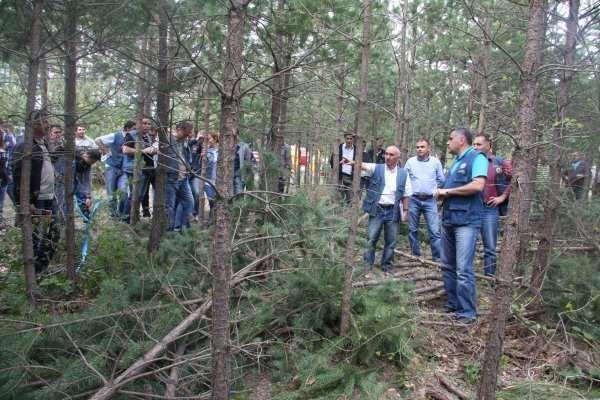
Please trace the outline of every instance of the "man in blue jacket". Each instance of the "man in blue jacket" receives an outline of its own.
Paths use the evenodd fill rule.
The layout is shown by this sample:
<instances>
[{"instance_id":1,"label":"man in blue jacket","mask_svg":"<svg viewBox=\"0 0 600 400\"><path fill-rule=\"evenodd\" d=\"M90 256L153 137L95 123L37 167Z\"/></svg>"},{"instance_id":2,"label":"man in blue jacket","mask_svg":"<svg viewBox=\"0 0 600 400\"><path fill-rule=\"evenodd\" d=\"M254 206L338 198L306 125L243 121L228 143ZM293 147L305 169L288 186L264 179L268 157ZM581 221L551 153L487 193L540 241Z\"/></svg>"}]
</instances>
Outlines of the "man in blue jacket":
<instances>
[{"instance_id":1,"label":"man in blue jacket","mask_svg":"<svg viewBox=\"0 0 600 400\"><path fill-rule=\"evenodd\" d=\"M385 152L385 164L362 163L361 168L364 175L370 177L362 209L369 215L368 228L368 241L364 256L365 263L370 267L374 266L375 256L375 250L382 228L384 232L384 248L382 256L381 265L384 272L388 272L392 262L395 248L398 224L400 220L406 222L408 213L408 198L412 194L411 181L407 177L406 171L397 165L400 158L400 150L395 146L389 146ZM356 162L344 158L343 163L352 165Z\"/></svg>"},{"instance_id":2,"label":"man in blue jacket","mask_svg":"<svg viewBox=\"0 0 600 400\"><path fill-rule=\"evenodd\" d=\"M444 286L447 296L446 310L453 313L457 320L464 323L471 323L475 321L477 315L476 308L476 293L473 263L475 252L475 242L482 223L483 203L482 193L485 185L488 166L488 161L486 157L472 147L473 135L469 128L456 128L451 131L448 140L448 150L456 157L447 174L444 186L436 191L437 198L443 200L442 232L442 257Z\"/></svg>"},{"instance_id":3,"label":"man in blue jacket","mask_svg":"<svg viewBox=\"0 0 600 400\"><path fill-rule=\"evenodd\" d=\"M125 142L125 138L128 132L135 130L135 121L128 120L124 125L122 130L99 137L95 141L98 146L107 157L105 160L105 174L106 192L110 202L110 212L112 216L121 218L127 220L129 216L128 191L128 179L127 172L129 172L127 163L130 161L124 156L122 148Z\"/></svg>"}]
</instances>

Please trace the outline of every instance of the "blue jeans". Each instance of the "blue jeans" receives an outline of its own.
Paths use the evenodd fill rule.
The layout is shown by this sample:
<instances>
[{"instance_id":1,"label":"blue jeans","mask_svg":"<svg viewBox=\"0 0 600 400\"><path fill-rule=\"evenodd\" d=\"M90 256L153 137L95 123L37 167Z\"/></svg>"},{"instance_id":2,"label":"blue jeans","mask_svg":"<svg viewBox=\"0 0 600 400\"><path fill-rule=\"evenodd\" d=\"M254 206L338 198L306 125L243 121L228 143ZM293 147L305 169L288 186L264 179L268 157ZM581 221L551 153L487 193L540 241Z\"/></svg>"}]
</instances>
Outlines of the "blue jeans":
<instances>
[{"instance_id":1,"label":"blue jeans","mask_svg":"<svg viewBox=\"0 0 600 400\"><path fill-rule=\"evenodd\" d=\"M0 224L4 223L3 222L3 211L8 185L9 184L4 184L0 185Z\"/></svg>"},{"instance_id":2,"label":"blue jeans","mask_svg":"<svg viewBox=\"0 0 600 400\"><path fill-rule=\"evenodd\" d=\"M192 193L194 201L193 215L196 216L199 214L200 195L204 195L202 191L201 193L202 183L201 179L195 176L191 176L189 179L189 183Z\"/></svg>"},{"instance_id":3,"label":"blue jeans","mask_svg":"<svg viewBox=\"0 0 600 400\"><path fill-rule=\"evenodd\" d=\"M166 202L168 221L168 230L171 231L189 227L189 222L192 214L194 203L192 192L189 185L188 179L184 179L178 180L176 176L167 178L166 193ZM180 205L181 210L178 214L177 209Z\"/></svg>"},{"instance_id":4,"label":"blue jeans","mask_svg":"<svg viewBox=\"0 0 600 400\"><path fill-rule=\"evenodd\" d=\"M129 209L126 206L128 203L127 199L128 195L128 175L119 168L107 166L105 170L105 174L106 192L109 199L110 209L111 216L118 217L127 217L129 213Z\"/></svg>"},{"instance_id":5,"label":"blue jeans","mask_svg":"<svg viewBox=\"0 0 600 400\"><path fill-rule=\"evenodd\" d=\"M480 230L484 249L484 274L490 276L494 276L496 272L496 253L499 222L499 211L498 207L489 207L485 206L482 215L482 226Z\"/></svg>"},{"instance_id":6,"label":"blue jeans","mask_svg":"<svg viewBox=\"0 0 600 400\"><path fill-rule=\"evenodd\" d=\"M476 240L479 230L479 226L443 226L442 241L443 249L442 256L444 285L447 296L447 309L454 311L458 317L469 318L476 318L476 290L473 263L475 252L475 246Z\"/></svg>"},{"instance_id":7,"label":"blue jeans","mask_svg":"<svg viewBox=\"0 0 600 400\"><path fill-rule=\"evenodd\" d=\"M376 215L369 216L367 246L364 253L364 262L369 266L373 266L375 259L375 252L377 243L382 229L384 230L384 247L381 261L382 269L385 271L390 267L393 260L397 232L398 226L398 222L393 220L393 207L386 208L376 207Z\"/></svg>"},{"instance_id":8,"label":"blue jeans","mask_svg":"<svg viewBox=\"0 0 600 400\"><path fill-rule=\"evenodd\" d=\"M441 238L437 206L437 202L433 197L422 200L416 197L411 197L409 201L408 236L412 254L416 256L421 256L419 236L419 224L421 212L423 213L427 224L429 235L432 257L433 261L438 262L441 258Z\"/></svg>"},{"instance_id":9,"label":"blue jeans","mask_svg":"<svg viewBox=\"0 0 600 400\"><path fill-rule=\"evenodd\" d=\"M233 186L234 188L234 195L238 195L240 193L244 191L245 187L245 183L241 176L234 176Z\"/></svg>"}]
</instances>

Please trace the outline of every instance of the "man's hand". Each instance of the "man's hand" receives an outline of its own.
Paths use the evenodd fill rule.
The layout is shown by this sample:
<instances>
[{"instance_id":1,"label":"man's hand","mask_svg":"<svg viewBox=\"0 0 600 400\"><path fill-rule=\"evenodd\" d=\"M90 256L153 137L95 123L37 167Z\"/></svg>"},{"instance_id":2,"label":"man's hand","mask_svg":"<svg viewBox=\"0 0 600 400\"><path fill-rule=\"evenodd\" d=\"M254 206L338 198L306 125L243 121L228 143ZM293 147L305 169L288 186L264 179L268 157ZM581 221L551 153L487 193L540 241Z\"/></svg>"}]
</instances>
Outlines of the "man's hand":
<instances>
[{"instance_id":1,"label":"man's hand","mask_svg":"<svg viewBox=\"0 0 600 400\"><path fill-rule=\"evenodd\" d=\"M490 200L486 204L493 207L497 207L505 201L506 197L505 195L499 195L501 196L491 197L490 196Z\"/></svg>"},{"instance_id":2,"label":"man's hand","mask_svg":"<svg viewBox=\"0 0 600 400\"><path fill-rule=\"evenodd\" d=\"M401 218L401 222L406 223L408 220L408 210L403 210Z\"/></svg>"},{"instance_id":3,"label":"man's hand","mask_svg":"<svg viewBox=\"0 0 600 400\"><path fill-rule=\"evenodd\" d=\"M84 203L86 208L89 210L91 208L92 202L91 198L86 198Z\"/></svg>"},{"instance_id":4,"label":"man's hand","mask_svg":"<svg viewBox=\"0 0 600 400\"><path fill-rule=\"evenodd\" d=\"M434 197L435 197L440 200L444 200L445 198L449 197L449 189L438 188L434 193Z\"/></svg>"}]
</instances>

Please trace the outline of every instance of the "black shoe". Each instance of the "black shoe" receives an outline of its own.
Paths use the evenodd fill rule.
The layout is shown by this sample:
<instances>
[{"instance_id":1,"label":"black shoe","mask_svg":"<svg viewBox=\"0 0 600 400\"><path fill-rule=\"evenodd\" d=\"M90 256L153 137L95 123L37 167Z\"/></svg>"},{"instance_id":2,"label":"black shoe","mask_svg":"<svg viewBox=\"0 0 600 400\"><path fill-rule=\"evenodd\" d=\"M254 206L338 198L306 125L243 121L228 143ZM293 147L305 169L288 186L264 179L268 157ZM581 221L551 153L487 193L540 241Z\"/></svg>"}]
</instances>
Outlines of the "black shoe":
<instances>
[{"instance_id":1,"label":"black shoe","mask_svg":"<svg viewBox=\"0 0 600 400\"><path fill-rule=\"evenodd\" d=\"M444 305L443 309L445 313L455 313L457 310L454 308L447 305Z\"/></svg>"},{"instance_id":2,"label":"black shoe","mask_svg":"<svg viewBox=\"0 0 600 400\"><path fill-rule=\"evenodd\" d=\"M144 211L143 209L143 213L142 216L148 218L152 217L151 216L150 212L148 211L150 210L145 209Z\"/></svg>"},{"instance_id":3,"label":"black shoe","mask_svg":"<svg viewBox=\"0 0 600 400\"><path fill-rule=\"evenodd\" d=\"M475 323L476 322L476 318L471 318L459 316L457 316L453 319L457 322L466 325L471 325Z\"/></svg>"}]
</instances>

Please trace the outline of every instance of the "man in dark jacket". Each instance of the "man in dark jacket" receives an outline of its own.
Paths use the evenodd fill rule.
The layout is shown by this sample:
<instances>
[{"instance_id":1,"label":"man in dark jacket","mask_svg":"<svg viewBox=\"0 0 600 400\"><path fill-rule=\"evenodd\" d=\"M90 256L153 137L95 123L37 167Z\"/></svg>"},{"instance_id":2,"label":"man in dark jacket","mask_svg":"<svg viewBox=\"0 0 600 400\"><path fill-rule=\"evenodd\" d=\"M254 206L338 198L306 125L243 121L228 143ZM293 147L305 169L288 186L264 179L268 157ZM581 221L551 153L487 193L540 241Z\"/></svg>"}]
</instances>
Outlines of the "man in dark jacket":
<instances>
[{"instance_id":1,"label":"man in dark jacket","mask_svg":"<svg viewBox=\"0 0 600 400\"><path fill-rule=\"evenodd\" d=\"M353 165L346 161L354 161L356 156L354 143L354 136L350 133L344 134L344 143L339 144L338 159L339 166L338 181L339 189L342 199L345 204L349 204L352 200L353 193L352 188L353 173L354 169ZM333 153L330 159L330 166L333 168Z\"/></svg>"},{"instance_id":2,"label":"man in dark jacket","mask_svg":"<svg viewBox=\"0 0 600 400\"><path fill-rule=\"evenodd\" d=\"M40 273L47 269L50 260L55 252L60 233L55 214L56 209L54 180L55 182L54 170L46 137L48 127L47 114L42 111L34 111L31 115L33 140L31 159L30 191L28 200L20 198L22 163L25 153L24 148L26 143L22 142L15 146L12 161L12 170L14 179L13 194L18 208L21 201L28 201L32 212L34 261L36 273Z\"/></svg>"}]
</instances>

